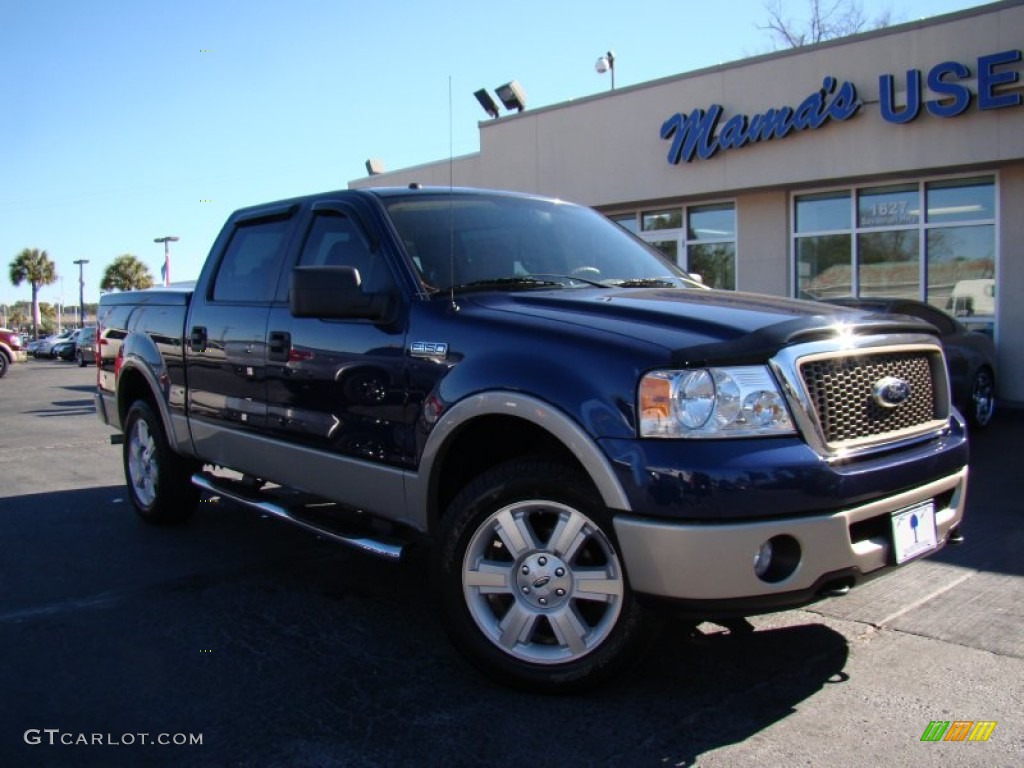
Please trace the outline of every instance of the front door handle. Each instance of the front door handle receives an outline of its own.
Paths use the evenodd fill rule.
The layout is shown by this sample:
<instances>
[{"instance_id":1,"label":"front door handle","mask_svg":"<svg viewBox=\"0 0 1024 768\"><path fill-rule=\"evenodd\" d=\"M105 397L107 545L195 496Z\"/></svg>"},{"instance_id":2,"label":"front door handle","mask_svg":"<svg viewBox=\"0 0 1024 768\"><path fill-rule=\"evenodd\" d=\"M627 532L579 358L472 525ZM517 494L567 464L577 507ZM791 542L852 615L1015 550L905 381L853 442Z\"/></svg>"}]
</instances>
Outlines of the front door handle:
<instances>
[{"instance_id":1,"label":"front door handle","mask_svg":"<svg viewBox=\"0 0 1024 768\"><path fill-rule=\"evenodd\" d=\"M269 342L268 347L268 360L275 362L288 362L289 356L291 349L291 340L290 333L278 331L271 331L268 338Z\"/></svg>"},{"instance_id":2,"label":"front door handle","mask_svg":"<svg viewBox=\"0 0 1024 768\"><path fill-rule=\"evenodd\" d=\"M205 351L207 344L207 328L199 326L194 326L191 331L190 336L190 347L192 352L199 353Z\"/></svg>"}]
</instances>

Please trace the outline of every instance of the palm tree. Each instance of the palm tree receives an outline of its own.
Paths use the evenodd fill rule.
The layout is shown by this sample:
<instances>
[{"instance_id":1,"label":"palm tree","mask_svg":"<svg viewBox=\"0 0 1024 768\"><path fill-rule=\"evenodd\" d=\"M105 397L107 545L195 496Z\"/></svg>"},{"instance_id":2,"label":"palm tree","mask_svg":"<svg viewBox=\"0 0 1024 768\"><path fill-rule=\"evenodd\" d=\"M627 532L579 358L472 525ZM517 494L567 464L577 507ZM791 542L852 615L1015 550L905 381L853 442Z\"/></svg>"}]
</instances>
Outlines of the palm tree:
<instances>
[{"instance_id":1,"label":"palm tree","mask_svg":"<svg viewBox=\"0 0 1024 768\"><path fill-rule=\"evenodd\" d=\"M153 277L148 267L135 256L131 254L124 254L117 257L105 268L100 287L103 291L145 289L153 286Z\"/></svg>"},{"instance_id":2,"label":"palm tree","mask_svg":"<svg viewBox=\"0 0 1024 768\"><path fill-rule=\"evenodd\" d=\"M38 320L39 316L38 293L40 287L52 284L57 281L56 265L49 259L47 252L36 249L24 248L10 264L9 276L12 284L16 287L27 281L31 285L32 295L32 319L33 339L38 335Z\"/></svg>"}]
</instances>

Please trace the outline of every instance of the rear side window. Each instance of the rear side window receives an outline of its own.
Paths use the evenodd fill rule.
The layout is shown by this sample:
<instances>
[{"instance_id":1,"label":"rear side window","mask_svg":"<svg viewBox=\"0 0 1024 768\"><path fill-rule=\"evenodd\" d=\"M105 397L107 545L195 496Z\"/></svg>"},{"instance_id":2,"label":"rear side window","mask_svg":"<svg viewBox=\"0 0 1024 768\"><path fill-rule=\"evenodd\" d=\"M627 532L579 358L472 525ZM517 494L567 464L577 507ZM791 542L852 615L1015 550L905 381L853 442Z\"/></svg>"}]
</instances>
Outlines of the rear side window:
<instances>
[{"instance_id":1,"label":"rear side window","mask_svg":"<svg viewBox=\"0 0 1024 768\"><path fill-rule=\"evenodd\" d=\"M291 223L288 219L282 218L243 224L237 227L228 245L215 279L212 298L216 301L249 302L270 302L273 298L284 257L285 236Z\"/></svg>"}]
</instances>

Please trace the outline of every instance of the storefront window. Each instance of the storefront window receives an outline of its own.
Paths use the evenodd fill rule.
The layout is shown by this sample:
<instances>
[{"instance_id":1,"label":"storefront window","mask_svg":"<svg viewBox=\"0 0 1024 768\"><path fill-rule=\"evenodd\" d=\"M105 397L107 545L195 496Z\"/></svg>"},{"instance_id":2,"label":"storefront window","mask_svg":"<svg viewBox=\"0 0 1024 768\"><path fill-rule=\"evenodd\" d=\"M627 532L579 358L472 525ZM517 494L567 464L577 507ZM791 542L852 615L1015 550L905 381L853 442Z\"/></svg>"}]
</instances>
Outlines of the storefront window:
<instances>
[{"instance_id":1,"label":"storefront window","mask_svg":"<svg viewBox=\"0 0 1024 768\"><path fill-rule=\"evenodd\" d=\"M735 216L735 209L733 204L716 204L718 205L696 206L690 207L687 212L688 216L687 240L710 241L735 240L736 233Z\"/></svg>"},{"instance_id":2,"label":"storefront window","mask_svg":"<svg viewBox=\"0 0 1024 768\"><path fill-rule=\"evenodd\" d=\"M735 250L736 228L735 205L731 203L692 206L687 209L687 268L689 272L699 275L705 284L713 287L734 290L736 286L735 273Z\"/></svg>"},{"instance_id":3,"label":"storefront window","mask_svg":"<svg viewBox=\"0 0 1024 768\"><path fill-rule=\"evenodd\" d=\"M681 209L671 209L659 211L645 212L642 215L642 231L650 231L670 229L678 229L682 227L682 213Z\"/></svg>"},{"instance_id":4,"label":"storefront window","mask_svg":"<svg viewBox=\"0 0 1024 768\"><path fill-rule=\"evenodd\" d=\"M879 297L893 297L915 299L921 296L919 231L915 229L858 234L858 294L862 296Z\"/></svg>"},{"instance_id":5,"label":"storefront window","mask_svg":"<svg viewBox=\"0 0 1024 768\"><path fill-rule=\"evenodd\" d=\"M885 187L864 188L858 192L858 226L862 228L886 227L917 225L920 221L920 205L917 184Z\"/></svg>"},{"instance_id":6,"label":"storefront window","mask_svg":"<svg viewBox=\"0 0 1024 768\"><path fill-rule=\"evenodd\" d=\"M689 206L685 208L645 211L640 214L641 226L640 236L688 272L697 275L710 287L734 290L736 286L736 214L733 202Z\"/></svg>"},{"instance_id":7,"label":"storefront window","mask_svg":"<svg viewBox=\"0 0 1024 768\"><path fill-rule=\"evenodd\" d=\"M703 245L689 245L687 249L688 255L688 271L700 277L704 284L714 288L735 289L735 243L719 243Z\"/></svg>"},{"instance_id":8,"label":"storefront window","mask_svg":"<svg viewBox=\"0 0 1024 768\"><path fill-rule=\"evenodd\" d=\"M648 243L657 249L667 258L674 263L678 263L679 249L677 240L652 240Z\"/></svg>"},{"instance_id":9,"label":"storefront window","mask_svg":"<svg viewBox=\"0 0 1024 768\"><path fill-rule=\"evenodd\" d=\"M994 322L996 291L994 276L995 255L994 250L995 236L994 225L978 226L938 227L927 230L928 302L954 315L971 327L991 328Z\"/></svg>"},{"instance_id":10,"label":"storefront window","mask_svg":"<svg viewBox=\"0 0 1024 768\"><path fill-rule=\"evenodd\" d=\"M610 220L627 230L635 234L639 232L637 217L635 214L629 214L625 215L619 215L611 216Z\"/></svg>"},{"instance_id":11,"label":"storefront window","mask_svg":"<svg viewBox=\"0 0 1024 768\"><path fill-rule=\"evenodd\" d=\"M931 182L926 185L928 206L927 217L929 224L947 224L953 222L975 221L994 218L994 200L995 190L991 176L978 178L960 179Z\"/></svg>"},{"instance_id":12,"label":"storefront window","mask_svg":"<svg viewBox=\"0 0 1024 768\"><path fill-rule=\"evenodd\" d=\"M851 226L850 195L848 191L803 195L798 197L796 203L796 229L797 233L848 230Z\"/></svg>"},{"instance_id":13,"label":"storefront window","mask_svg":"<svg viewBox=\"0 0 1024 768\"><path fill-rule=\"evenodd\" d=\"M858 188L796 196L793 204L796 296L818 299L850 295L922 299L974 326L991 328L995 317L995 177L981 176Z\"/></svg>"},{"instance_id":14,"label":"storefront window","mask_svg":"<svg viewBox=\"0 0 1024 768\"><path fill-rule=\"evenodd\" d=\"M851 235L824 235L815 237L802 237L797 240L798 297L810 299L824 299L836 297L850 296L852 288L851 253Z\"/></svg>"}]
</instances>

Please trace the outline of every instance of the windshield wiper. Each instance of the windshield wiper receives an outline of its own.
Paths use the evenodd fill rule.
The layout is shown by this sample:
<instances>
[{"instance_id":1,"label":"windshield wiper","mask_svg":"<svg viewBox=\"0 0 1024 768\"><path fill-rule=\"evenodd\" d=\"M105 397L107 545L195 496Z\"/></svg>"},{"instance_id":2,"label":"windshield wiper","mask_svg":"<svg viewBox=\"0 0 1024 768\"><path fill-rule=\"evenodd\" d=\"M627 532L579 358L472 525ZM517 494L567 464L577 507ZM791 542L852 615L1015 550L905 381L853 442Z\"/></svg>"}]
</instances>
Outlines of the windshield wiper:
<instances>
[{"instance_id":1,"label":"windshield wiper","mask_svg":"<svg viewBox=\"0 0 1024 768\"><path fill-rule=\"evenodd\" d=\"M562 284L558 282L536 279L532 277L516 276L478 280L456 285L450 289L455 292L475 290L507 290L524 289L528 290L562 288Z\"/></svg>"},{"instance_id":2,"label":"windshield wiper","mask_svg":"<svg viewBox=\"0 0 1024 768\"><path fill-rule=\"evenodd\" d=\"M636 278L623 280L619 282L614 283L615 287L626 288L661 287L678 287L678 281L670 277L660 277L658 278Z\"/></svg>"},{"instance_id":3,"label":"windshield wiper","mask_svg":"<svg viewBox=\"0 0 1024 768\"><path fill-rule=\"evenodd\" d=\"M552 278L560 280L566 280L571 282L582 283L596 287L607 288L611 287L608 284L595 280L574 275L553 274L543 273L533 273L534 277Z\"/></svg>"}]
</instances>

